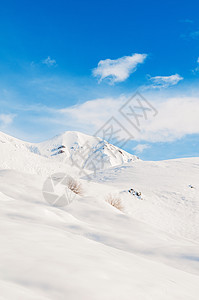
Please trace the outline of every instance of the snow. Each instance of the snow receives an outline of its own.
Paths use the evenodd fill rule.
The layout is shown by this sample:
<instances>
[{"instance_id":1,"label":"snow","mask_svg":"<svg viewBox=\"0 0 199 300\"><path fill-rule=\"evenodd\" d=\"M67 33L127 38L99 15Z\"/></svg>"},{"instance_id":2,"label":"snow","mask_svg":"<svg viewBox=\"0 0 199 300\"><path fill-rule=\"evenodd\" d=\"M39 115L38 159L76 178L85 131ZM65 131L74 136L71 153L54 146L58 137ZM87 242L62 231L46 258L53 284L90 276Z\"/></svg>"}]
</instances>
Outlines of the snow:
<instances>
[{"instance_id":1,"label":"snow","mask_svg":"<svg viewBox=\"0 0 199 300\"><path fill-rule=\"evenodd\" d=\"M132 300L154 300L198 299L199 287L199 158L194 158L155 162L145 162L137 159L119 164L119 160L92 175L90 180L84 177L79 178L84 190L83 196L78 196L70 205L60 208L49 205L42 194L43 184L48 176L59 171L78 177L78 170L59 158L62 154L51 157L51 150L63 144L69 149L76 143L81 147L87 138L81 134L70 132L38 145L23 142L3 134L0 135L0 280L0 299L13 300L63 300L68 299L73 300ZM120 195L124 210L119 211L104 200L109 193ZM142 193L142 200L127 191L131 188ZM92 150L94 151L93 137L91 137Z\"/></svg>"},{"instance_id":2,"label":"snow","mask_svg":"<svg viewBox=\"0 0 199 300\"><path fill-rule=\"evenodd\" d=\"M74 160L80 159L79 165L86 169L90 169L91 164L90 163L94 156L100 160L98 167L98 169L102 169L113 166L122 164L123 163L137 160L138 158L122 150L117 147L112 145L98 137L91 136L78 132L69 131L57 136L52 139L37 145L40 153L45 156L50 157L55 157L55 159L69 164L71 159ZM58 157L55 156L59 153L59 146L64 146L62 155L58 155ZM86 158L82 161L82 158Z\"/></svg>"},{"instance_id":3,"label":"snow","mask_svg":"<svg viewBox=\"0 0 199 300\"><path fill-rule=\"evenodd\" d=\"M83 133L68 131L49 140L41 143L29 143L17 139L0 132L0 147L1 151L0 162L0 168L7 169L12 169L32 174L38 174L42 176L46 176L54 172L59 171L63 172L67 169L70 172L78 174L80 169L84 168L85 170L89 170L89 173L94 171L92 167L92 160L99 161L96 170L107 168L113 166L120 165L127 162L139 160L136 156L130 154L118 148L99 138L83 134ZM59 153L61 145L65 147L61 149L65 152L59 154ZM77 167L72 163L76 161Z\"/></svg>"}]
</instances>

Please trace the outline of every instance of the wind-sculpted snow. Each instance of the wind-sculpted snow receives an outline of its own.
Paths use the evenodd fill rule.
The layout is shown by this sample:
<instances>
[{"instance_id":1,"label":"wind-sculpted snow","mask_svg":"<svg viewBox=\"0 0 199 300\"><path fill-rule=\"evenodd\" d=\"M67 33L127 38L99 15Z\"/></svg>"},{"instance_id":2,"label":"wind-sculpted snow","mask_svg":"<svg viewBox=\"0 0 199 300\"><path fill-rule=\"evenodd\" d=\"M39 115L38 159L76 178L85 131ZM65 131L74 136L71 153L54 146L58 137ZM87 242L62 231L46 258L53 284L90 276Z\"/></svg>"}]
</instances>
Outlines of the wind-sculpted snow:
<instances>
[{"instance_id":1,"label":"wind-sculpted snow","mask_svg":"<svg viewBox=\"0 0 199 300\"><path fill-rule=\"evenodd\" d=\"M48 175L54 172L65 172L78 177L78 171L59 158L62 154L51 157L51 148L55 150L63 144L68 149L74 145L75 138L68 145L64 139L38 145L38 154L31 152L29 144L13 139L7 148L8 139L0 144L1 159L0 182L0 299L13 300L64 300L68 299L77 300L157 300L197 300L199 292L199 187L199 158L195 158L156 162L133 161L100 170L94 175L90 174L90 180L84 177L78 178L83 190L83 195L76 197L71 204L63 207L57 207L49 204L43 196L43 185ZM124 211L118 210L105 201L106 197L111 194L120 197ZM141 197L127 191L131 189L141 192Z\"/></svg>"}]
</instances>

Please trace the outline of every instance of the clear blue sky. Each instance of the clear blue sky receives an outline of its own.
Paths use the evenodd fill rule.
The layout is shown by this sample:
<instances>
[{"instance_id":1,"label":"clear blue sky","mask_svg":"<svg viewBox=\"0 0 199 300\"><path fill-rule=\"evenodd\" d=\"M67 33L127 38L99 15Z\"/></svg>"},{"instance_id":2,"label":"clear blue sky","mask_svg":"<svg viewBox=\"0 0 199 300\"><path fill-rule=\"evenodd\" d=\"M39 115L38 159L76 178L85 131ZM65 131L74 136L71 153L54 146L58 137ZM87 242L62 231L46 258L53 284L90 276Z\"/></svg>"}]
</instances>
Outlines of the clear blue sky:
<instances>
[{"instance_id":1,"label":"clear blue sky","mask_svg":"<svg viewBox=\"0 0 199 300\"><path fill-rule=\"evenodd\" d=\"M159 118L148 133L138 136L126 145L126 149L142 158L155 160L180 157L199 156L199 124L194 114L199 105L199 20L198 16L199 6L198 1L106 1L36 1L7 1L0 2L0 130L20 138L36 142L49 138L56 134L68 130L79 130L89 134L94 133L100 125L95 119L105 122L108 115L102 112L110 109L109 99L117 106L122 96L127 98L139 89L144 96L155 104L160 111ZM136 53L146 56L141 63L136 61L136 67L128 70L127 63L117 59L131 57ZM168 117L168 124L162 124L163 109L168 116L172 116L171 104L173 100L177 122ZM110 64L107 59L115 61L119 75L109 71ZM96 106L96 99L103 99L99 110ZM91 111L90 115L82 117L86 109ZM106 62L102 69L98 64L101 60ZM123 78L122 67L127 74ZM107 69L110 74L105 76ZM106 108L106 99L109 104ZM163 100L164 104L160 105Z\"/></svg>"}]
</instances>

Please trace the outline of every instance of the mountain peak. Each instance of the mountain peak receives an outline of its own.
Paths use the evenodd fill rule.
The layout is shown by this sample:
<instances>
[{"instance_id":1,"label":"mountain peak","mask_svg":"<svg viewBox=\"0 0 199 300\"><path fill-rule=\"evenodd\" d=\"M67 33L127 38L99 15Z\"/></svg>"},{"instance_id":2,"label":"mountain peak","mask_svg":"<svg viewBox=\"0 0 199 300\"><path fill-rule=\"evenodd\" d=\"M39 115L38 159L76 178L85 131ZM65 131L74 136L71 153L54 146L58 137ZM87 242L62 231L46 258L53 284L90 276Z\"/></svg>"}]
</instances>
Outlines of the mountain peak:
<instances>
[{"instance_id":1,"label":"mountain peak","mask_svg":"<svg viewBox=\"0 0 199 300\"><path fill-rule=\"evenodd\" d=\"M26 166L31 165L29 169L32 170L39 169L42 173L42 166L37 167L41 162L41 160L46 159L56 164L60 164L60 168L65 165L71 165L71 163L75 163L80 168L92 171L92 167L96 167L99 170L126 163L132 162L138 159L137 157L105 141L98 137L91 136L77 131L66 131L48 140L40 143L31 143L20 140L0 132L0 147L1 151L0 166L5 164L3 163L7 160L6 167L15 169L16 166L18 166L16 169L20 171L19 167L22 161L21 165ZM31 164L34 160L34 166ZM14 156L16 160L12 160Z\"/></svg>"},{"instance_id":2,"label":"mountain peak","mask_svg":"<svg viewBox=\"0 0 199 300\"><path fill-rule=\"evenodd\" d=\"M67 131L47 141L38 144L38 148L41 154L48 157L54 157L59 155L59 160L63 160L69 162L70 159L76 157L85 157L85 161L90 162L91 157L97 157L103 161L104 165L108 167L132 161L137 160L137 157L128 153L125 151L113 145L112 145L98 137L90 136L86 134L76 131ZM84 163L84 167L88 164Z\"/></svg>"}]
</instances>

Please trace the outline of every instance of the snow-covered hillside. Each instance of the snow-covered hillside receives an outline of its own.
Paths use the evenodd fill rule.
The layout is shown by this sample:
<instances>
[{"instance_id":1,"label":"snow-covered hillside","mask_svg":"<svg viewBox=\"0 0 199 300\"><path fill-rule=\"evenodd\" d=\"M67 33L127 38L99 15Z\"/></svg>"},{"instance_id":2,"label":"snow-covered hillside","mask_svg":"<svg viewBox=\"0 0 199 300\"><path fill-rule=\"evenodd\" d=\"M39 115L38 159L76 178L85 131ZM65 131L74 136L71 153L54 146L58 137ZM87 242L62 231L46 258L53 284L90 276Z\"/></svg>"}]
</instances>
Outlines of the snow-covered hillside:
<instances>
[{"instance_id":1,"label":"snow-covered hillside","mask_svg":"<svg viewBox=\"0 0 199 300\"><path fill-rule=\"evenodd\" d=\"M80 300L160 300L197 300L199 292L199 158L182 159L158 162L144 162L121 150L125 157L120 162L120 155L113 162L106 149L114 147L108 144L103 153L109 163L95 174L90 174L90 181L82 175L78 180L82 183L83 194L77 197L70 205L58 208L45 201L42 192L46 177L57 172L63 172L78 177L78 171L66 160L78 149L82 148L87 138L93 151L97 147L92 137L70 132L40 144L29 144L1 134L0 141L0 299L13 300ZM120 197L123 208L121 212L104 200L111 194ZM129 188L141 193L141 197L128 192ZM62 145L65 152L55 155Z\"/></svg>"},{"instance_id":2,"label":"snow-covered hillside","mask_svg":"<svg viewBox=\"0 0 199 300\"><path fill-rule=\"evenodd\" d=\"M1 153L0 162L0 168L14 169L20 171L24 171L28 173L38 174L46 176L49 172L49 174L56 170L66 170L65 164L67 164L67 168L71 169L70 166L76 165L76 168L73 168L74 172L78 171L75 169L83 169L91 171L103 169L113 166L119 165L127 162L136 161L138 158L99 138L82 134L84 133L68 131L49 140L44 142L35 144L22 141L0 132L0 149Z\"/></svg>"}]
</instances>

